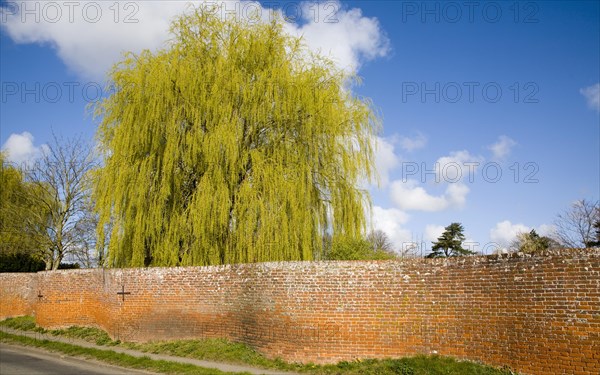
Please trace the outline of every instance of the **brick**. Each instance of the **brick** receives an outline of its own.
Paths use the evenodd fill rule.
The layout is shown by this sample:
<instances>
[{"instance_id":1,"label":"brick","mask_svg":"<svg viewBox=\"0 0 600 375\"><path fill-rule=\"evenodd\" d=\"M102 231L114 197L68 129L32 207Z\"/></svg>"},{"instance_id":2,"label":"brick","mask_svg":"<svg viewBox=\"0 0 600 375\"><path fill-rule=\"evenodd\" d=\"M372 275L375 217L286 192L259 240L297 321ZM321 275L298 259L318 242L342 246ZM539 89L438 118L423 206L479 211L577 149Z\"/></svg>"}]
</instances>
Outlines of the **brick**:
<instances>
[{"instance_id":1,"label":"brick","mask_svg":"<svg viewBox=\"0 0 600 375\"><path fill-rule=\"evenodd\" d=\"M531 374L564 373L600 374L600 249L582 251L564 251L545 256L523 257L474 257L447 259L406 259L390 261L348 262L286 262L202 267L53 271L34 274L0 274L0 318L23 315L35 315L37 323L46 328L60 328L74 325L98 327L107 331L113 338L130 341L169 340L220 337L249 344L269 357L280 357L288 361L328 363L359 358L382 358L437 353L499 366L508 365L518 371Z\"/></svg>"}]
</instances>

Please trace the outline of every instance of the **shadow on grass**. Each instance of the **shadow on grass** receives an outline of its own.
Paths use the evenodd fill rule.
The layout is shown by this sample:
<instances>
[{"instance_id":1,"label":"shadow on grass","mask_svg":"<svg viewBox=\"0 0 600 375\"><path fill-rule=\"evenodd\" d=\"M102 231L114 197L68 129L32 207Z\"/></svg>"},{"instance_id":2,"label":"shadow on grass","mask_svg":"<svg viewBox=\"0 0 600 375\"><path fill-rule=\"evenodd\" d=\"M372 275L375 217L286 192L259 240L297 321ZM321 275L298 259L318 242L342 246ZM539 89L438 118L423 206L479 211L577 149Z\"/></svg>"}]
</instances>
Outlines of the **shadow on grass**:
<instances>
[{"instance_id":1,"label":"shadow on grass","mask_svg":"<svg viewBox=\"0 0 600 375\"><path fill-rule=\"evenodd\" d=\"M143 352L175 356L195 359L230 363L268 369L315 374L385 375L389 374L410 375L512 375L517 374L508 368L500 369L468 361L460 361L450 357L423 355L398 359L384 359L380 360L368 359L349 362L340 362L334 365L324 365L289 363L285 362L280 359L269 359L249 346L244 344L221 339L186 340L163 342L135 343L113 341L105 331L96 328L82 327L70 327L66 329L46 331L36 325L33 317L10 318L0 322L1 326L30 331L42 332L57 336L80 339L99 345L108 346L118 346ZM148 370L164 372L154 368L147 368Z\"/></svg>"}]
</instances>

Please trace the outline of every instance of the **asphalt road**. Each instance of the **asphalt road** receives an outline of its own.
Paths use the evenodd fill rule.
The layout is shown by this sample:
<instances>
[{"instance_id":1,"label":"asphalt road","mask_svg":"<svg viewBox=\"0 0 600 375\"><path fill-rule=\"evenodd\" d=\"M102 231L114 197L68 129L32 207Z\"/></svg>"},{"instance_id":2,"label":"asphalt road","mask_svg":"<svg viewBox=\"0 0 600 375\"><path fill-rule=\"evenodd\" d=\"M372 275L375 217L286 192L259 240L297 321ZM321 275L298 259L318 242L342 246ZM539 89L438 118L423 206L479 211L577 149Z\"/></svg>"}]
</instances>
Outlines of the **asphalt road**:
<instances>
[{"instance_id":1,"label":"asphalt road","mask_svg":"<svg viewBox=\"0 0 600 375\"><path fill-rule=\"evenodd\" d=\"M54 374L59 375L130 375L151 374L148 372L138 371L116 367L70 357L65 357L58 353L51 353L32 348L0 344L0 375L50 375Z\"/></svg>"}]
</instances>

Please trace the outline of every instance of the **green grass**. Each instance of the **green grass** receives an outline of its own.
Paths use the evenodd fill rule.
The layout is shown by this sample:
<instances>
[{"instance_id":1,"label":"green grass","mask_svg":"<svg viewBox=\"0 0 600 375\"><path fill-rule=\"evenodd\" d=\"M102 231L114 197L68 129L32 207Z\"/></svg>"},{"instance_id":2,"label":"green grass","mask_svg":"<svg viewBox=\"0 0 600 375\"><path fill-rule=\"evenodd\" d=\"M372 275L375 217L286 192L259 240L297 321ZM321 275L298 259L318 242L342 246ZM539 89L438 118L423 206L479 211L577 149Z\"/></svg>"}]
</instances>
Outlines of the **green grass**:
<instances>
[{"instance_id":1,"label":"green grass","mask_svg":"<svg viewBox=\"0 0 600 375\"><path fill-rule=\"evenodd\" d=\"M10 318L0 321L0 325L3 326L19 330L28 331L32 331L44 333L46 330L36 325L34 317L30 316L24 316L20 317Z\"/></svg>"},{"instance_id":2,"label":"green grass","mask_svg":"<svg viewBox=\"0 0 600 375\"><path fill-rule=\"evenodd\" d=\"M118 345L121 341L113 341L108 334L104 331L96 328L72 326L66 329L54 330L49 331L49 333L55 336L62 336L64 337L81 339L94 344L99 345L106 345L111 346Z\"/></svg>"},{"instance_id":3,"label":"green grass","mask_svg":"<svg viewBox=\"0 0 600 375\"><path fill-rule=\"evenodd\" d=\"M301 366L286 363L280 360L271 360L266 358L261 354L247 345L240 343L234 343L224 339L204 339L202 340L187 340L163 342L137 343L124 343L123 346L144 352L159 354L164 354L182 357L231 363L244 364L257 367L293 370L299 370Z\"/></svg>"},{"instance_id":4,"label":"green grass","mask_svg":"<svg viewBox=\"0 0 600 375\"><path fill-rule=\"evenodd\" d=\"M0 332L0 342L12 344L17 344L41 348L55 352L63 353L67 355L97 360L113 365L130 368L169 374L184 374L207 375L230 374L214 369L207 369L192 365L160 360L153 360L146 356L136 357L129 355L115 352L111 350L103 350L90 348L86 348L70 344L45 340L39 340L27 337Z\"/></svg>"},{"instance_id":5,"label":"green grass","mask_svg":"<svg viewBox=\"0 0 600 375\"><path fill-rule=\"evenodd\" d=\"M54 336L58 336L70 338L81 339L97 345L106 345L111 346L118 345L121 341L113 341L107 333L100 329L88 327L81 327L73 326L66 329L50 330L46 330L37 326L33 317L29 316L24 316L20 317L10 318L0 321L0 326L3 326L15 329L27 331L31 331L50 334Z\"/></svg>"},{"instance_id":6,"label":"green grass","mask_svg":"<svg viewBox=\"0 0 600 375\"><path fill-rule=\"evenodd\" d=\"M508 369L499 369L467 361L459 361L450 357L436 356L419 356L396 359L374 360L368 359L359 361L343 362L333 365L323 365L288 363L278 359L273 360L267 358L249 346L241 343L234 343L224 339L186 340L163 342L135 343L112 341L106 332L96 328L72 327L67 329L45 331L53 335L81 339L100 345L115 345L144 352L213 361L232 363L256 367L311 374L385 375L389 374L410 375L507 375L515 374ZM0 325L18 329L33 331L42 329L36 326L33 317L19 317L1 321Z\"/></svg>"}]
</instances>

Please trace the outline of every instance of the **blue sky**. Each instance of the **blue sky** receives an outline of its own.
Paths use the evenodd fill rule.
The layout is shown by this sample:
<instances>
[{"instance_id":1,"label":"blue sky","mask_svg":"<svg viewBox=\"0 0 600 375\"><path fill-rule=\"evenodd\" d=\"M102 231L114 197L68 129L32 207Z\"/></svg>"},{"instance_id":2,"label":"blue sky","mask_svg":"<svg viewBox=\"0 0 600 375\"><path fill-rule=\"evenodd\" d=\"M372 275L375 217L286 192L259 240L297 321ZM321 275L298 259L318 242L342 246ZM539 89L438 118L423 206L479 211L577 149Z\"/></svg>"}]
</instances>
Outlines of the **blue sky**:
<instances>
[{"instance_id":1,"label":"blue sky","mask_svg":"<svg viewBox=\"0 0 600 375\"><path fill-rule=\"evenodd\" d=\"M577 199L600 199L600 120L599 116L600 66L600 3L596 1L501 2L367 1L309 3L284 1L228 3L216 2L225 14L245 15L258 8L265 19L269 8L283 9L289 17L286 31L303 36L310 47L331 55L342 69L355 70L364 82L354 92L370 98L383 119L383 132L377 140L381 185L369 187L373 198L373 225L389 234L398 247L407 247L411 241L423 242L426 249L450 222L462 222L475 250L489 252L509 244L518 232L534 229L549 234L556 215ZM156 49L165 43L169 18L185 9L185 2L159 1L81 2L2 2L0 60L2 90L0 118L0 144L17 163L33 160L54 132L66 136L80 133L92 141L97 124L85 107L96 99L105 81L104 71L126 50Z\"/></svg>"}]
</instances>

